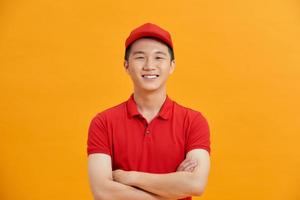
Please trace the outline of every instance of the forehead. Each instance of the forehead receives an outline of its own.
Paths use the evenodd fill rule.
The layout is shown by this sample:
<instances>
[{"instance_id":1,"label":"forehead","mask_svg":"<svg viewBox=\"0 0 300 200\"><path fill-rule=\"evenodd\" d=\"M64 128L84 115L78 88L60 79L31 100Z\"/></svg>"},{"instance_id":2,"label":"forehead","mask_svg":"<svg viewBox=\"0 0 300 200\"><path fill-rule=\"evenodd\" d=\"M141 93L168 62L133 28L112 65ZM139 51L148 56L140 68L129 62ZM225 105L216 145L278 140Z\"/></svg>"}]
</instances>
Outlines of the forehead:
<instances>
[{"instance_id":1,"label":"forehead","mask_svg":"<svg viewBox=\"0 0 300 200\"><path fill-rule=\"evenodd\" d=\"M157 50L165 52L168 52L168 46L162 42L158 40L150 38L142 38L137 40L132 44L131 49L131 51L153 51Z\"/></svg>"}]
</instances>

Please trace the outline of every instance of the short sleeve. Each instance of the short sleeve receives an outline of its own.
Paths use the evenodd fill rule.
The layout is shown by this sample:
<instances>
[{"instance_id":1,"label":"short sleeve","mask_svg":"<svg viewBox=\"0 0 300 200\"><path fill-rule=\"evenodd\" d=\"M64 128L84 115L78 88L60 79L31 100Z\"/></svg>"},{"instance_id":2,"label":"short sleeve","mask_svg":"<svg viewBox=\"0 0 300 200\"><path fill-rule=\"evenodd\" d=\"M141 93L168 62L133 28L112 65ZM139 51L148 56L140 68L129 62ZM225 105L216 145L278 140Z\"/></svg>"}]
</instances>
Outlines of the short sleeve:
<instances>
[{"instance_id":1,"label":"short sleeve","mask_svg":"<svg viewBox=\"0 0 300 200\"><path fill-rule=\"evenodd\" d=\"M87 154L89 155L93 153L104 153L110 155L111 155L110 147L109 143L109 139L106 124L105 126L105 121L104 117L100 114L98 114L91 120L88 131L87 150Z\"/></svg>"},{"instance_id":2,"label":"short sleeve","mask_svg":"<svg viewBox=\"0 0 300 200\"><path fill-rule=\"evenodd\" d=\"M199 112L197 112L196 115L191 121L190 129L189 130L187 140L186 153L194 149L204 149L208 151L210 154L211 149L210 148L210 132L208 123L204 116Z\"/></svg>"}]
</instances>

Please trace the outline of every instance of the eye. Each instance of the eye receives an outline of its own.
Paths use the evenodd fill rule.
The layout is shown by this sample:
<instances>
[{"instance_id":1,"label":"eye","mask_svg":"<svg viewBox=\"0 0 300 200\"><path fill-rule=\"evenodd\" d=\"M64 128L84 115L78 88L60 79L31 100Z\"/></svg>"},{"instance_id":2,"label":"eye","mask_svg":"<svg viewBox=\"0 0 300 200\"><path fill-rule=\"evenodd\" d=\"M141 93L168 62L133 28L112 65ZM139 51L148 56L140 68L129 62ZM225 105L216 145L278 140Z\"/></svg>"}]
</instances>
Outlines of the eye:
<instances>
[{"instance_id":1,"label":"eye","mask_svg":"<svg viewBox=\"0 0 300 200\"><path fill-rule=\"evenodd\" d=\"M157 56L156 58L155 56L155 59L160 60L164 59L164 57Z\"/></svg>"},{"instance_id":2,"label":"eye","mask_svg":"<svg viewBox=\"0 0 300 200\"><path fill-rule=\"evenodd\" d=\"M135 59L144 59L144 57L140 56L139 57L135 57Z\"/></svg>"}]
</instances>

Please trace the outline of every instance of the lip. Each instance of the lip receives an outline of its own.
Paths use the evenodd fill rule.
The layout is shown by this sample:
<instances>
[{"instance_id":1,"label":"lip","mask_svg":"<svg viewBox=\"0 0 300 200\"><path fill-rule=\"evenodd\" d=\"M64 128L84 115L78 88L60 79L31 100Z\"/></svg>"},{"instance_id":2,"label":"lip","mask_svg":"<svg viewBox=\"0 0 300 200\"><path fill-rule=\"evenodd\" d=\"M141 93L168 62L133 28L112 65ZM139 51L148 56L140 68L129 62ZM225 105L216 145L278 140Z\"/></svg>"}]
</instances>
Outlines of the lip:
<instances>
[{"instance_id":1,"label":"lip","mask_svg":"<svg viewBox=\"0 0 300 200\"><path fill-rule=\"evenodd\" d=\"M159 75L157 74L143 74L142 77L143 80L148 82L149 81L154 81L158 79L159 77Z\"/></svg>"},{"instance_id":2,"label":"lip","mask_svg":"<svg viewBox=\"0 0 300 200\"><path fill-rule=\"evenodd\" d=\"M159 77L159 75L157 74L142 74L142 77L149 76L154 76Z\"/></svg>"}]
</instances>

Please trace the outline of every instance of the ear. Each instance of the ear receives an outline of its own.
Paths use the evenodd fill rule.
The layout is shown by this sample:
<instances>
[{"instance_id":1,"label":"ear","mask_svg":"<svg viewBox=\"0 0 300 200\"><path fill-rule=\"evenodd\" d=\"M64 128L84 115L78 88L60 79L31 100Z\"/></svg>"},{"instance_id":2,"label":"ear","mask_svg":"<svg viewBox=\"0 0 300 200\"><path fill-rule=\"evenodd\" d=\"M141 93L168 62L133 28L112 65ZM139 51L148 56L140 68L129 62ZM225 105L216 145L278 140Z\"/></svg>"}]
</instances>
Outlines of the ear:
<instances>
[{"instance_id":1,"label":"ear","mask_svg":"<svg viewBox=\"0 0 300 200\"><path fill-rule=\"evenodd\" d=\"M175 60L172 60L170 66L169 74L172 74L174 72L176 64L175 65Z\"/></svg>"},{"instance_id":2,"label":"ear","mask_svg":"<svg viewBox=\"0 0 300 200\"><path fill-rule=\"evenodd\" d=\"M129 64L127 60L124 60L124 64L123 64L126 71L128 74L128 70Z\"/></svg>"}]
</instances>

